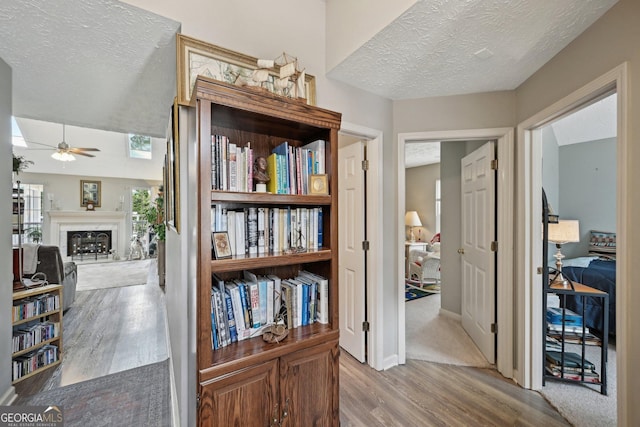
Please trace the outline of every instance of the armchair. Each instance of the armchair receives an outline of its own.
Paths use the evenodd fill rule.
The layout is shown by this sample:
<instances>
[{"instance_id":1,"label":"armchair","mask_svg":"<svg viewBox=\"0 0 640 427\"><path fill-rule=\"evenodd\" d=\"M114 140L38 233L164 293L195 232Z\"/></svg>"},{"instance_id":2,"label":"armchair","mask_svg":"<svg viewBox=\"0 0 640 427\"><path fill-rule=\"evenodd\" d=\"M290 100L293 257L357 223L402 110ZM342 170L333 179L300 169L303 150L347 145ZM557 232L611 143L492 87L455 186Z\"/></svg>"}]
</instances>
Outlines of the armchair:
<instances>
[{"instance_id":1,"label":"armchair","mask_svg":"<svg viewBox=\"0 0 640 427\"><path fill-rule=\"evenodd\" d=\"M58 246L42 245L37 246L37 264L35 268L35 273L44 273L49 284L59 284L63 285L63 310L68 309L75 299L77 278L77 266L74 261L63 263L59 248ZM30 277L34 274L27 274L26 277Z\"/></svg>"},{"instance_id":2,"label":"armchair","mask_svg":"<svg viewBox=\"0 0 640 427\"><path fill-rule=\"evenodd\" d=\"M436 291L440 290L440 252L431 252L419 250L411 250L409 258L409 276L411 280L417 282L422 289L425 285L429 290Z\"/></svg>"}]
</instances>

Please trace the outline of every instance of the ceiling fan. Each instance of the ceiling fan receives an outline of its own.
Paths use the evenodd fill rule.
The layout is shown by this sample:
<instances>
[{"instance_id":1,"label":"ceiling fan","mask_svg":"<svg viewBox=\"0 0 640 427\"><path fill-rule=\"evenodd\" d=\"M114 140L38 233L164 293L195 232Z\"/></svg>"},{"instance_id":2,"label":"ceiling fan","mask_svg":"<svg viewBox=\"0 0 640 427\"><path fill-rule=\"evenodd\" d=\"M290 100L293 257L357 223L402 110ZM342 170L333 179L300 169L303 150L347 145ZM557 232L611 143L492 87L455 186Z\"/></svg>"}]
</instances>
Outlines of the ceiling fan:
<instances>
[{"instance_id":1,"label":"ceiling fan","mask_svg":"<svg viewBox=\"0 0 640 427\"><path fill-rule=\"evenodd\" d=\"M31 141L27 141L30 143L50 147L46 149L53 149L56 151L50 156L53 158L60 161L74 161L75 159L74 154L89 157L95 157L95 155L86 152L97 152L101 150L94 148L86 148L72 147L66 142L65 135L65 126L63 123L63 136L62 141L55 146L40 143Z\"/></svg>"}]
</instances>

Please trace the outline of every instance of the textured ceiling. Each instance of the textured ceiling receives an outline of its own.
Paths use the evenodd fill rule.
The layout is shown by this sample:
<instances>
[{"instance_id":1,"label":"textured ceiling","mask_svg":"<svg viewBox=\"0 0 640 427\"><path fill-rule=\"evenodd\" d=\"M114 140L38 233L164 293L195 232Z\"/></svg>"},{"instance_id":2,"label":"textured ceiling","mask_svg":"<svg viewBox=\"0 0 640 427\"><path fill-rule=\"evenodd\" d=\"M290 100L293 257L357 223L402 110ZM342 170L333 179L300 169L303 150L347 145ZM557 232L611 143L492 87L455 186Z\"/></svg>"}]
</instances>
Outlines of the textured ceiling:
<instances>
[{"instance_id":1,"label":"textured ceiling","mask_svg":"<svg viewBox=\"0 0 640 427\"><path fill-rule=\"evenodd\" d=\"M13 69L13 114L16 116L119 132L132 132L161 137L165 136L170 107L176 90L175 71L175 35L181 25L177 22L115 0L67 0L63 1L21 0L3 0L0 4L0 55Z\"/></svg>"},{"instance_id":2,"label":"textured ceiling","mask_svg":"<svg viewBox=\"0 0 640 427\"><path fill-rule=\"evenodd\" d=\"M515 89L519 85L606 12L617 0L421 0L328 73L331 77L370 92L395 100Z\"/></svg>"}]
</instances>

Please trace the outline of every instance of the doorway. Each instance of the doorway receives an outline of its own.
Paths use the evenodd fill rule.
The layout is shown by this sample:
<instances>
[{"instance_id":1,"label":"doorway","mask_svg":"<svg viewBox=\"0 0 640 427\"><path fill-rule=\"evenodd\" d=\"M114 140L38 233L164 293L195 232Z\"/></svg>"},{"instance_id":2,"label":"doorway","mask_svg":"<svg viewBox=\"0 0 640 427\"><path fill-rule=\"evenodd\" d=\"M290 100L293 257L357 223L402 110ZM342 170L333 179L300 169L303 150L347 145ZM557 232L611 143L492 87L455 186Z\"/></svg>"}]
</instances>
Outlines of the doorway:
<instances>
[{"instance_id":1,"label":"doorway","mask_svg":"<svg viewBox=\"0 0 640 427\"><path fill-rule=\"evenodd\" d=\"M497 370L510 379L513 374L513 353L512 342L513 306L512 302L513 292L512 282L513 250L513 208L512 204L513 184L513 155L514 151L513 140L514 131L510 128L468 130L407 133L398 135L398 171L403 172L405 164L405 143L418 140L451 141L463 141L496 139L500 166L497 179L497 192L505 197L499 197L497 208L498 222L497 232L499 245L502 249L498 251L497 284L497 308L496 313L497 323L502 325L497 336ZM406 361L406 331L404 287L404 268L399 268L397 277L398 289L398 335L399 363L403 365ZM404 218L406 185L404 173L398 173L398 205L397 218L400 219L397 224L398 248L404 247L405 229ZM397 265L402 266L404 262L404 251L398 251ZM456 248L454 243L454 254Z\"/></svg>"}]
</instances>

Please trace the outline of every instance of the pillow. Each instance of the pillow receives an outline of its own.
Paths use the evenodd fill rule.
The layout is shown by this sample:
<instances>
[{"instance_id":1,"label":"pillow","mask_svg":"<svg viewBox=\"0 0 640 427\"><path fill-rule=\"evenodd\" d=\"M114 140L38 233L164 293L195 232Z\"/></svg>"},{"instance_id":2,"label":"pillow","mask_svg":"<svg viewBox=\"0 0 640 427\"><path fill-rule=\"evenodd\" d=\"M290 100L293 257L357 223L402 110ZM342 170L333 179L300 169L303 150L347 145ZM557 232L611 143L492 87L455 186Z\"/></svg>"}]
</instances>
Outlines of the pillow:
<instances>
[{"instance_id":1,"label":"pillow","mask_svg":"<svg viewBox=\"0 0 640 427\"><path fill-rule=\"evenodd\" d=\"M616 232L607 232L591 230L590 232L589 255L592 255L608 257L615 257L616 251Z\"/></svg>"},{"instance_id":2,"label":"pillow","mask_svg":"<svg viewBox=\"0 0 640 427\"><path fill-rule=\"evenodd\" d=\"M436 233L432 238L430 241L431 245L432 244L439 242L440 242L440 233Z\"/></svg>"}]
</instances>

